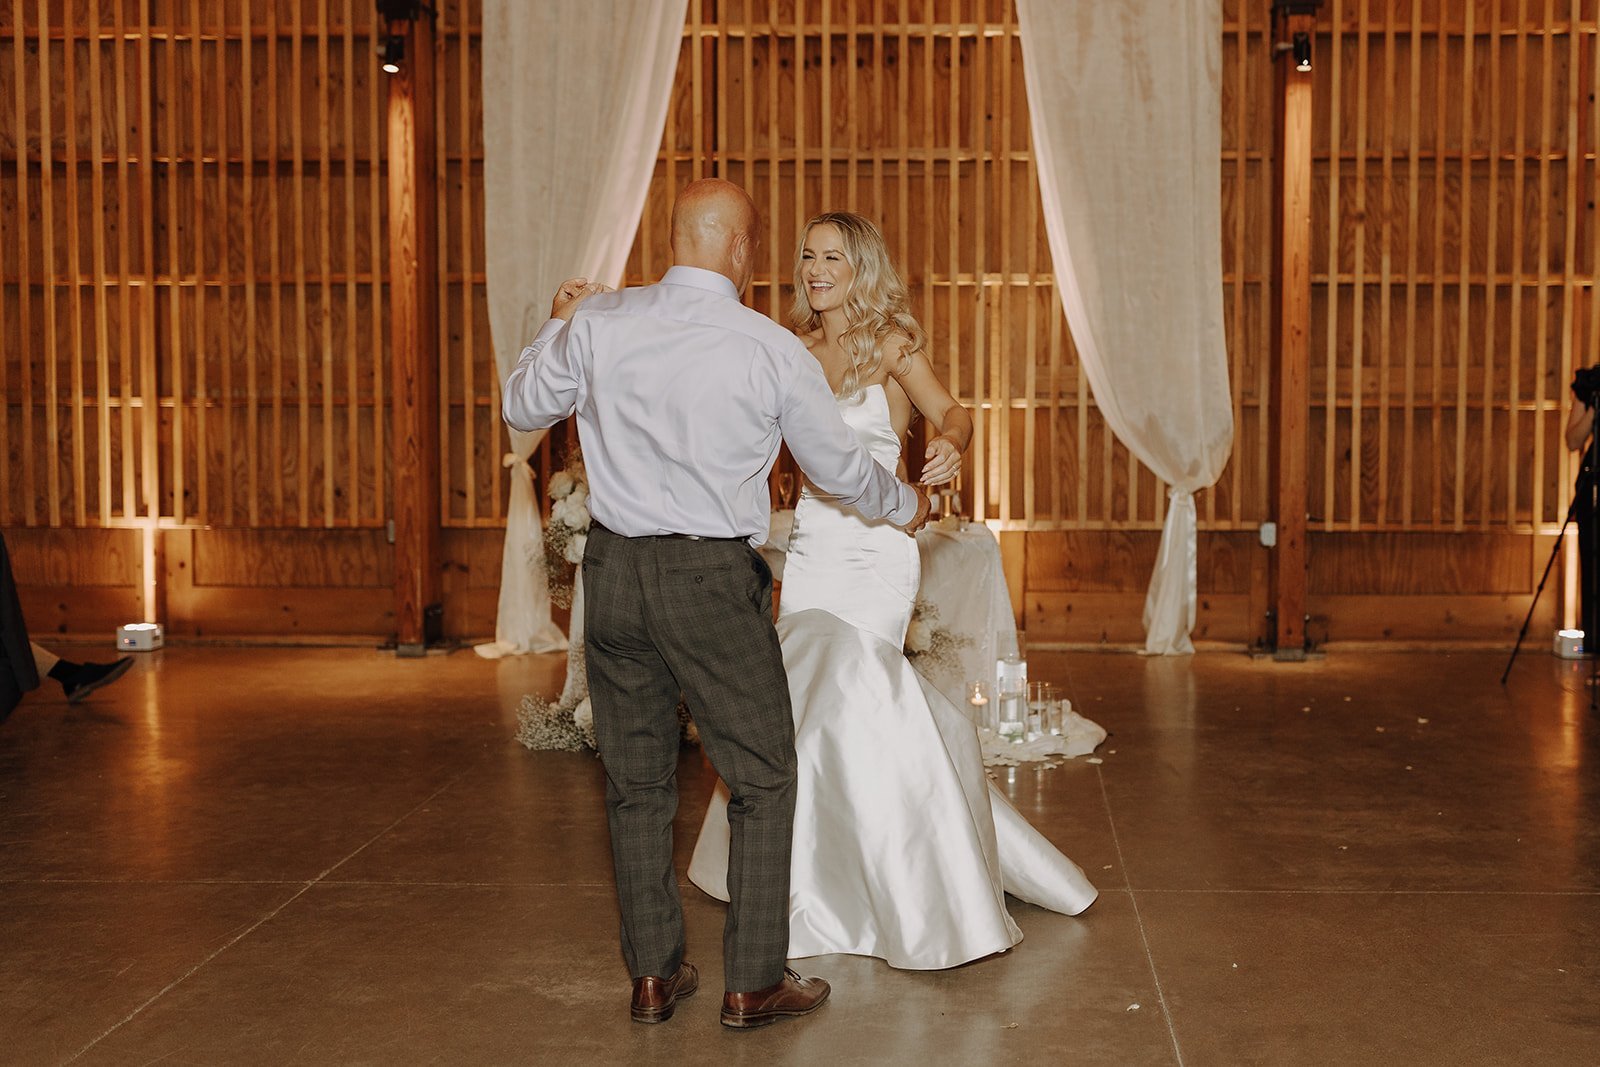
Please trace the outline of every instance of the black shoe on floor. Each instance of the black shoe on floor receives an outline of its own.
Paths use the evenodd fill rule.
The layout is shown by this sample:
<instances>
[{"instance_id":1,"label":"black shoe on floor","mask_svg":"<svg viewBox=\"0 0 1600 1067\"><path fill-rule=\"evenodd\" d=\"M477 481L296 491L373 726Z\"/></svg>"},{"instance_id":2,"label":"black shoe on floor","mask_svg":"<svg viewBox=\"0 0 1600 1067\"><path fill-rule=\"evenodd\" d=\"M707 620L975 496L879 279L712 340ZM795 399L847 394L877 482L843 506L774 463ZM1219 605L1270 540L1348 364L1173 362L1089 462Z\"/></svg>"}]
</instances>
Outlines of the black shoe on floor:
<instances>
[{"instance_id":1,"label":"black shoe on floor","mask_svg":"<svg viewBox=\"0 0 1600 1067\"><path fill-rule=\"evenodd\" d=\"M62 681L68 703L78 703L95 690L117 680L131 668L133 661L132 657L123 657L113 663L84 663L74 673L70 681Z\"/></svg>"}]
</instances>

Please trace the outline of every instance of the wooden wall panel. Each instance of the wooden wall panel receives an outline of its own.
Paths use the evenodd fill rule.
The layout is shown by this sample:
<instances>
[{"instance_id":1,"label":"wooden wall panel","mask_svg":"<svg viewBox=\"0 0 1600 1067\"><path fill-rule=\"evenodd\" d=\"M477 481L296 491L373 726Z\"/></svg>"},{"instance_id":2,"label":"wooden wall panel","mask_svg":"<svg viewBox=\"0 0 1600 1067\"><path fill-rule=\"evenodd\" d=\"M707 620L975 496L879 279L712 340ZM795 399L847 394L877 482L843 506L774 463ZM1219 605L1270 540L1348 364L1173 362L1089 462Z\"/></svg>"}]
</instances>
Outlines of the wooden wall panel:
<instances>
[{"instance_id":1,"label":"wooden wall panel","mask_svg":"<svg viewBox=\"0 0 1600 1067\"><path fill-rule=\"evenodd\" d=\"M1316 646L1361 644L1367 642L1510 644L1520 627L1553 539L1502 532L1428 533L1312 532L1309 539L1309 635ZM1102 645L1142 647L1145 583L1158 551L1157 531L1042 531L1027 534L1024 546L1002 544L1003 551L1024 555L1025 595L1019 618L1032 647ZM1269 634L1265 580L1267 554L1251 533L1203 530L1199 537L1199 599L1194 640L1214 645L1260 647ZM1548 589L1535 614L1534 633L1548 633L1560 623L1561 601Z\"/></svg>"},{"instance_id":2,"label":"wooden wall panel","mask_svg":"<svg viewBox=\"0 0 1600 1067\"><path fill-rule=\"evenodd\" d=\"M284 586L338 589L393 586L393 562L380 531L329 531L309 543L296 531L203 530L195 533L191 557L191 582L198 587L213 586L264 587Z\"/></svg>"},{"instance_id":3,"label":"wooden wall panel","mask_svg":"<svg viewBox=\"0 0 1600 1067\"><path fill-rule=\"evenodd\" d=\"M64 530L49 532L19 529L6 531L6 543L15 574L26 577L26 585L71 588L132 586L137 580L141 553L139 532L131 530Z\"/></svg>"},{"instance_id":4,"label":"wooden wall panel","mask_svg":"<svg viewBox=\"0 0 1600 1067\"><path fill-rule=\"evenodd\" d=\"M142 546L140 532L126 529L42 529L10 528L5 537L30 635L46 642L51 634L91 634L109 643L118 624L141 617Z\"/></svg>"},{"instance_id":5,"label":"wooden wall panel","mask_svg":"<svg viewBox=\"0 0 1600 1067\"><path fill-rule=\"evenodd\" d=\"M1494 532L1467 531L1462 533L1354 534L1342 532L1319 534L1309 568L1309 589L1313 594L1401 596L1446 592L1465 594L1529 594L1544 559L1533 559L1533 538Z\"/></svg>"},{"instance_id":6,"label":"wooden wall panel","mask_svg":"<svg viewBox=\"0 0 1600 1067\"><path fill-rule=\"evenodd\" d=\"M309 537L298 531L176 530L164 532L169 635L174 641L227 640L302 642L380 643L394 631L390 557L380 532L340 530ZM140 617L140 530L21 530L7 532L30 632L110 641L116 625ZM444 609L455 636L492 635L497 607L501 536L493 529L451 529L442 536ZM566 612L556 610L558 624L566 625Z\"/></svg>"}]
</instances>

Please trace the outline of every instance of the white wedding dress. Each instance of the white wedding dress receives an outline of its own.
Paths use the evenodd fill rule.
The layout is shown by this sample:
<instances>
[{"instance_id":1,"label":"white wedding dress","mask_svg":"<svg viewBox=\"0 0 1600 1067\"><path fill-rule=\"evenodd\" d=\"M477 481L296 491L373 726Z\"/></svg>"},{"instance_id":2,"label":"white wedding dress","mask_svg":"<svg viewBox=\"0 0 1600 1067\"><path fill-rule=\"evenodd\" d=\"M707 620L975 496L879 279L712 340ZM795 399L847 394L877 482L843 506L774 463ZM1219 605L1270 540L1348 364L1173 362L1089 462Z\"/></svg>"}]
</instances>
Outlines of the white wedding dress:
<instances>
[{"instance_id":1,"label":"white wedding dress","mask_svg":"<svg viewBox=\"0 0 1600 1067\"><path fill-rule=\"evenodd\" d=\"M886 522L872 522L808 487L799 501L785 567L778 628L791 690L799 767L790 893L790 958L841 953L875 956L900 969L941 969L1007 950L1023 938L1006 909L1004 893L1058 912L1077 915L1098 895L1080 869L1027 822L988 781L975 728L968 718L914 670L901 651L920 578L916 541ZM719 781L687 871L691 882L712 896L727 901L728 792ZM895 470L900 452L883 386L869 386L840 411L878 463Z\"/></svg>"}]
</instances>

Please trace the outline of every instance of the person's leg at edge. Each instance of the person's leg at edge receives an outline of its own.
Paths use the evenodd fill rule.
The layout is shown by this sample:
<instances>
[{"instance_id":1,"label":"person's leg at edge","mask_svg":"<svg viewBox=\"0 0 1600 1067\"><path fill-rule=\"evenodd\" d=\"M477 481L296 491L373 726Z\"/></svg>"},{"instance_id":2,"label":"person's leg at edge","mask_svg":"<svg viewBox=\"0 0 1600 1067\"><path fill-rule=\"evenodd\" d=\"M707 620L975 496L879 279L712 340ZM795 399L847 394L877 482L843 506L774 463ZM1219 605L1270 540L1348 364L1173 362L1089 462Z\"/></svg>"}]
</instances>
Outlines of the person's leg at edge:
<instances>
[{"instance_id":1,"label":"person's leg at edge","mask_svg":"<svg viewBox=\"0 0 1600 1067\"><path fill-rule=\"evenodd\" d=\"M39 675L50 677L59 683L69 703L76 703L98 689L117 680L132 667L132 657L121 657L109 663L95 662L77 662L64 659L35 643L30 642L30 650Z\"/></svg>"},{"instance_id":2,"label":"person's leg at edge","mask_svg":"<svg viewBox=\"0 0 1600 1067\"><path fill-rule=\"evenodd\" d=\"M61 658L35 642L30 642L30 647L39 677L51 676L51 673L61 661Z\"/></svg>"}]
</instances>

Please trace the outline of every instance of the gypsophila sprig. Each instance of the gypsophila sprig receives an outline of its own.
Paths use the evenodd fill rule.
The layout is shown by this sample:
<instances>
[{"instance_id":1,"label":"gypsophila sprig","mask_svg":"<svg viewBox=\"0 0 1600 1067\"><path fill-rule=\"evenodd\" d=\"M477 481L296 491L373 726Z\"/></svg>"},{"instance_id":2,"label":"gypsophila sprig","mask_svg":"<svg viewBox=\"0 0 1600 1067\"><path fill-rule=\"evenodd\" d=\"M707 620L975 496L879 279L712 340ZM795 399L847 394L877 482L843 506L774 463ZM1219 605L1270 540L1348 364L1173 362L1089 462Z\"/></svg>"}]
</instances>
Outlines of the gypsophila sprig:
<instances>
[{"instance_id":1,"label":"gypsophila sprig","mask_svg":"<svg viewBox=\"0 0 1600 1067\"><path fill-rule=\"evenodd\" d=\"M973 645L973 639L957 633L947 627L940 625L938 608L929 600L919 597L915 602L905 639L904 652L916 669L931 681L958 671L961 666L960 651Z\"/></svg>"},{"instance_id":2,"label":"gypsophila sprig","mask_svg":"<svg viewBox=\"0 0 1600 1067\"><path fill-rule=\"evenodd\" d=\"M571 608L576 565L581 563L592 519L587 505L588 487L580 449L575 444L566 456L563 468L551 477L548 490L552 503L545 539L544 560L551 600L557 606Z\"/></svg>"},{"instance_id":3,"label":"gypsophila sprig","mask_svg":"<svg viewBox=\"0 0 1600 1067\"><path fill-rule=\"evenodd\" d=\"M518 725L516 739L529 750L596 751L597 746L592 705L588 697L584 697L576 705L568 706L527 695L520 703L517 714ZM699 745L698 730L686 705L681 700L676 710L680 728L680 744Z\"/></svg>"},{"instance_id":4,"label":"gypsophila sprig","mask_svg":"<svg viewBox=\"0 0 1600 1067\"><path fill-rule=\"evenodd\" d=\"M591 715L589 719L589 728L586 732L576 721L576 708L561 708L557 704L530 696L524 697L518 709L518 725L516 739L528 749L538 750L577 751L595 748Z\"/></svg>"}]
</instances>

